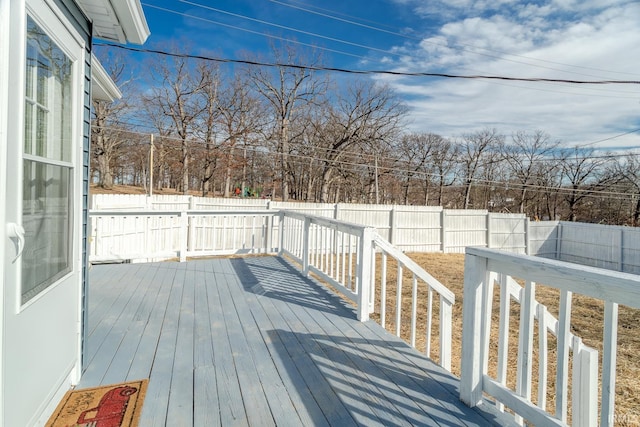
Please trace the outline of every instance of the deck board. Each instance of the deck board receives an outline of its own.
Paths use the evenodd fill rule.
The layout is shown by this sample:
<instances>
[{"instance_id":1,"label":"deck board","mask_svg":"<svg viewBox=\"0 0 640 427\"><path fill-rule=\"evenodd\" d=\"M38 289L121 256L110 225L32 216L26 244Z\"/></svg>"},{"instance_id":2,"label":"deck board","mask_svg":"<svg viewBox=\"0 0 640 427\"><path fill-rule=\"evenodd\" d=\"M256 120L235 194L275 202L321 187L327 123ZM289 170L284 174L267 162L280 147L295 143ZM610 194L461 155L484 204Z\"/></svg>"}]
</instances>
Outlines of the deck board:
<instances>
[{"instance_id":1,"label":"deck board","mask_svg":"<svg viewBox=\"0 0 640 427\"><path fill-rule=\"evenodd\" d=\"M458 380L373 322L358 323L352 307L317 283L304 277L291 265L280 257L217 258L177 263L98 265L92 267L90 276L88 364L79 386L86 387L142 378L150 378L140 426L326 426L330 425L405 426L480 426L504 423L491 408L468 408L458 400Z\"/></svg>"}]
</instances>

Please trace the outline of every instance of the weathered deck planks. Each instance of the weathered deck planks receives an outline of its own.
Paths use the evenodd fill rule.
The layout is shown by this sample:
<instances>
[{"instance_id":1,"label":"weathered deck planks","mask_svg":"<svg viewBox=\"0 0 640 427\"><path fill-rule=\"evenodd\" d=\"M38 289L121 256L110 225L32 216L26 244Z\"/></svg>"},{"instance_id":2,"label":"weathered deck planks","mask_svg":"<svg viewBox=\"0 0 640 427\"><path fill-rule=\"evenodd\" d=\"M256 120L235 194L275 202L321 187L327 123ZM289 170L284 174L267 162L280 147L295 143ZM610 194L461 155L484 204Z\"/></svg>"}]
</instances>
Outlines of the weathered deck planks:
<instances>
[{"instance_id":1,"label":"weathered deck planks","mask_svg":"<svg viewBox=\"0 0 640 427\"><path fill-rule=\"evenodd\" d=\"M91 272L87 366L79 386L85 387L141 378L150 378L141 421L141 426L292 426L309 425L452 426L483 426L497 421L493 410L469 409L458 400L457 379L372 322L361 323L356 320L354 310L339 298L311 280L305 278L284 260L274 257L221 258L175 263L96 265Z\"/></svg>"}]
</instances>

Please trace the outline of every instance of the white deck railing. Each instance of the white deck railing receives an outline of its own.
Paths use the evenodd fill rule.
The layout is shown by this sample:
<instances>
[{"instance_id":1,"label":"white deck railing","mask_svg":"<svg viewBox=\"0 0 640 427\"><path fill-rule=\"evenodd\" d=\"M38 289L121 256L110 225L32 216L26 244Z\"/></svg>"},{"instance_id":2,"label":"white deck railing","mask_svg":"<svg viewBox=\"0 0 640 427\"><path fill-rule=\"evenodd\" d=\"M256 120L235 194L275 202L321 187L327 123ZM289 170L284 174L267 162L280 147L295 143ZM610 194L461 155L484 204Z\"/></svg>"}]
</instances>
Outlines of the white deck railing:
<instances>
[{"instance_id":1,"label":"white deck railing","mask_svg":"<svg viewBox=\"0 0 640 427\"><path fill-rule=\"evenodd\" d=\"M202 210L186 211L156 211L139 212L135 211L90 211L90 262L117 261L147 261L177 258L184 262L188 257L231 254L274 253L275 249L272 245L273 219L278 213L263 211L206 211Z\"/></svg>"},{"instance_id":2,"label":"white deck railing","mask_svg":"<svg viewBox=\"0 0 640 427\"><path fill-rule=\"evenodd\" d=\"M183 262L189 257L217 255L272 253L285 254L300 264L304 274L313 273L337 288L357 305L357 317L365 322L378 306L381 324L386 327L387 293L387 259L396 260L398 270L395 330L399 337L402 324L402 301L411 298L409 343L415 347L419 316L424 320L421 330L426 328L426 354L431 356L431 334L433 322L433 292L440 294L439 325L439 363L447 369L451 370L452 324L452 306L455 300L454 294L398 249L382 238L372 228L327 218L289 211L214 211L191 210L187 211L91 211L90 261L147 261L176 258ZM412 291L410 296L402 294L403 284L403 269L412 275ZM426 313L418 313L419 297L427 295ZM383 273L376 277L376 268ZM418 296L419 286L423 292Z\"/></svg>"},{"instance_id":3,"label":"white deck railing","mask_svg":"<svg viewBox=\"0 0 640 427\"><path fill-rule=\"evenodd\" d=\"M431 347L433 323L433 295L434 291L440 296L439 315L439 364L451 372L452 350L452 310L455 299L453 292L448 289L405 254L385 240L376 235L373 240L374 247L372 252L381 251L379 304L380 316L380 322L383 327L387 327L386 311L387 307L387 261L390 257L395 262L397 270L395 287L396 302L395 334L401 337L402 321L402 314L404 270L408 270L411 277L411 299L410 332L409 341L412 347L416 347L418 312L418 307L421 303L418 292L420 287L426 288L426 310L425 341L425 352L427 356L432 357ZM376 277L375 272L376 264L374 261L372 277ZM370 296L376 295L374 282L374 287Z\"/></svg>"},{"instance_id":4,"label":"white deck railing","mask_svg":"<svg viewBox=\"0 0 640 427\"><path fill-rule=\"evenodd\" d=\"M516 415L516 419L521 422L523 418L535 425L567 425L569 403L569 361L571 349L572 371L572 391L571 408L572 424L579 426L594 426L598 424L598 352L584 345L579 338L570 334L571 302L573 292L604 301L604 320L600 425L613 426L617 340L617 323L618 303L640 309L640 280L638 276L567 263L479 248L468 248L465 256L463 330L460 398L473 407L481 402L484 392L496 398L499 409L510 408ZM513 299L521 303L515 389L507 387L507 366L510 302ZM556 406L552 414L547 411L546 404L548 360L547 332L557 336L555 391L556 389ZM500 315L497 345L497 372L494 378L487 373L490 349L495 349L496 343L491 341L491 330L494 282L500 286ZM560 290L559 320L549 315L545 307L535 301L535 282ZM534 321L538 318L538 396L536 405L532 401L532 380L534 333ZM510 278L517 278L524 282L524 288Z\"/></svg>"},{"instance_id":5,"label":"white deck railing","mask_svg":"<svg viewBox=\"0 0 640 427\"><path fill-rule=\"evenodd\" d=\"M431 334L433 322L433 292L440 295L439 326L439 364L451 371L452 333L452 307L455 301L454 294L406 255L382 238L371 228L349 223L287 211L282 211L280 223L281 251L301 263L304 274L313 273L340 289L342 293L357 303L359 320L366 321L377 306L380 316L380 324L385 328L389 326L386 317L387 305L387 267L389 258L394 260L397 266L395 335L401 336L404 298L410 298L411 309L409 315L410 331L408 339L411 346L416 347L419 314L418 305L424 306L425 301L419 301L418 288L422 287L427 295L423 329L427 330L425 352L431 358ZM411 277L411 295L403 295L403 270L407 270Z\"/></svg>"}]
</instances>

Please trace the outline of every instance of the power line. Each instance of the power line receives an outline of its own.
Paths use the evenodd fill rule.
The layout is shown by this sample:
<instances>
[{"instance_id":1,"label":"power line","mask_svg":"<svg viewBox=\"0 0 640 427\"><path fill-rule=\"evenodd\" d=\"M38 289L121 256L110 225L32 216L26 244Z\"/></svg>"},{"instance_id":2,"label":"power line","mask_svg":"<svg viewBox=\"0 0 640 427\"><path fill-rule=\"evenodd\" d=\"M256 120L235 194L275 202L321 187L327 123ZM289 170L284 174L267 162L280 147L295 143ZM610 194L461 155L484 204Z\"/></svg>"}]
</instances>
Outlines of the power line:
<instances>
[{"instance_id":1,"label":"power line","mask_svg":"<svg viewBox=\"0 0 640 427\"><path fill-rule=\"evenodd\" d=\"M596 77L589 74L579 73L538 65L534 63L513 60L500 56L478 53L476 49L521 58L533 61L541 62L569 67L595 71L636 76L636 74L575 65L558 62L509 53L472 45L458 43L459 49L466 52L487 57L541 68L593 77ZM274 3L287 7L296 9L304 12L313 14L357 26L416 41L450 49L453 47L445 43L439 43L426 39L405 34L396 31L386 30L379 27L382 24L377 24L378 26L363 24L355 21L334 16L330 13L336 13L325 9L320 9L327 13L318 12L314 10L277 0L268 0ZM463 47L472 48L467 49Z\"/></svg>"},{"instance_id":2,"label":"power line","mask_svg":"<svg viewBox=\"0 0 640 427\"><path fill-rule=\"evenodd\" d=\"M266 34L261 32L248 29L211 20L205 18L184 13L158 6L142 3L144 6L171 13L217 25L258 35L270 38L304 46L340 54L362 59L367 59L363 56L319 46L314 45L273 35Z\"/></svg>"},{"instance_id":3,"label":"power line","mask_svg":"<svg viewBox=\"0 0 640 427\"><path fill-rule=\"evenodd\" d=\"M253 60L234 59L226 58L219 58L201 55L175 53L153 49L132 47L108 43L95 43L94 46L109 46L115 48L143 53L150 53L174 57L203 60L224 63L228 63L267 67L283 67L316 71L334 72L350 74L365 75L387 75L411 77L430 77L456 79L503 80L508 81L541 82L546 82L563 83L581 85L608 85L612 84L639 85L640 81L628 80L581 80L550 78L522 77L514 77L494 75L463 75L444 73L420 72L407 72L388 70L356 70L332 67L296 64L290 64L275 62L265 62Z\"/></svg>"},{"instance_id":4,"label":"power line","mask_svg":"<svg viewBox=\"0 0 640 427\"><path fill-rule=\"evenodd\" d=\"M311 36L335 42L342 43L400 57L407 56L406 54L382 49L306 31L243 15L185 0L177 0L180 2L235 17ZM511 54L490 49L464 44L458 46L467 46L475 50L459 48L463 51L500 60L567 73L582 75L590 77L597 77L590 74L579 73L540 65L533 63L514 60L499 56L480 53L477 49L530 60L561 65L569 67L587 69L618 74L635 75L630 73L599 69L591 67L578 66L557 62L532 58L522 55ZM365 57L345 52L303 43L293 40L274 36L223 23L161 7L144 3L145 6L191 18L235 29L307 46L313 46L318 49L325 50L335 53L366 59ZM397 32L390 31L331 16L327 14L320 15L344 21L356 25L364 25L365 27L407 38L451 49L448 45L401 34ZM313 13L320 14L314 11L274 0L269 0L282 5Z\"/></svg>"},{"instance_id":5,"label":"power line","mask_svg":"<svg viewBox=\"0 0 640 427\"><path fill-rule=\"evenodd\" d=\"M467 179L476 185L524 188L545 191L551 191L565 193L586 193L590 196L608 196L612 198L628 198L630 193L617 191L586 189L577 189L558 186L553 186L507 181L492 180L474 177L468 178L457 176L458 179ZM368 169L372 167L369 163L362 163L363 153L349 153L355 160L332 160L331 163L349 172L362 172L363 167ZM390 173L411 174L417 176L439 178L443 175L425 171L418 171L389 166L381 165L376 169ZM223 148L230 149L247 150L260 155L278 159L281 153L271 152L265 152L262 147L244 144L244 145ZM321 163L327 162L326 158L293 153L287 153L288 158L317 161ZM199 141L190 140L189 151L204 151L208 148ZM130 133L142 136L149 137L149 133L121 129L117 128L92 126L94 128L99 128ZM158 136L158 140L182 142L179 138L164 136ZM401 160L384 156L382 159L395 164ZM164 146L165 149L180 151L183 147L172 147ZM146 141L140 144L147 145Z\"/></svg>"},{"instance_id":6,"label":"power line","mask_svg":"<svg viewBox=\"0 0 640 427\"><path fill-rule=\"evenodd\" d=\"M234 13L204 5L185 0L179 0L180 2L205 9L258 23L293 32L334 42L346 44L352 46L366 49L395 56L402 56L402 55L394 52L361 44L327 36L298 29L291 27L273 23L239 14Z\"/></svg>"}]
</instances>

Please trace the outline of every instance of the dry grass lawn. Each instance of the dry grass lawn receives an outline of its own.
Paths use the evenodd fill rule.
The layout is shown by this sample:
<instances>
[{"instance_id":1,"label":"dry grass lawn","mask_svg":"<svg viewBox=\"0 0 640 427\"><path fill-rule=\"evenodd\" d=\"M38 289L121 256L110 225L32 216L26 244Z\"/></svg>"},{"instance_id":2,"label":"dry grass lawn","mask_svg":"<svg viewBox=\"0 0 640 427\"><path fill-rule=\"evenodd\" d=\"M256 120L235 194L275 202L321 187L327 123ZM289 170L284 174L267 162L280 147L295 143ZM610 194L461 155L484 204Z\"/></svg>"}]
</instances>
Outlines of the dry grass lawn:
<instances>
[{"instance_id":1,"label":"dry grass lawn","mask_svg":"<svg viewBox=\"0 0 640 427\"><path fill-rule=\"evenodd\" d=\"M621 306L619 312L619 323L616 398L616 426L640 426L640 359L637 355L640 350L640 332L636 329L640 322L640 311ZM455 375L460 375L460 357L461 351L464 254L413 253L408 255L443 284L453 291L456 297L453 313L453 353L452 370ZM572 302L571 331L588 345L599 350L601 359L603 328L603 306L601 302L574 294ZM389 262L387 269L387 289L386 328L394 334L396 329L395 319L397 268L394 262ZM519 304L512 302L511 307L509 366L508 371L508 386L515 387L517 347L517 335L519 319ZM405 270L403 274L401 336L408 341L411 333L410 315L411 311L411 276ZM556 345L554 337L548 334L548 342L550 366L547 371L546 409L553 413L555 406L555 365L554 361ZM418 293L418 314L416 346L421 351L426 350L427 291L421 288ZM536 299L547 307L550 313L558 317L559 292L551 288L537 284L536 289ZM433 320L431 342L431 357L438 361L438 320L439 300L438 295L433 293ZM533 401L538 402L538 385L537 343L534 343L534 386L532 391ZM497 286L494 306L492 334L497 338L491 342L497 342L499 312L498 303L498 291ZM492 345L490 352L490 374L495 377L497 356L497 345ZM374 320L379 321L380 291L378 287L375 313L371 315ZM380 272L378 268L377 275L380 284Z\"/></svg>"}]
</instances>

